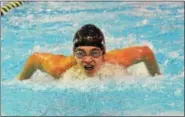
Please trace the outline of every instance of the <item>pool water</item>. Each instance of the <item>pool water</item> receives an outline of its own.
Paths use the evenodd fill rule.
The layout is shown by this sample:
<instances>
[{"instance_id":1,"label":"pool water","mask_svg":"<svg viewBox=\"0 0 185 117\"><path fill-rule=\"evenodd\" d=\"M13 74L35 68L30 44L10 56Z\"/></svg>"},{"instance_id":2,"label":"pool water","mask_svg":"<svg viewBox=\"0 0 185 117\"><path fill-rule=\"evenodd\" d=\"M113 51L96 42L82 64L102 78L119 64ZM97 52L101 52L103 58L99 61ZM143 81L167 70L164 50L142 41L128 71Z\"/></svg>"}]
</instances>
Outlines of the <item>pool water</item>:
<instances>
[{"instance_id":1,"label":"pool water","mask_svg":"<svg viewBox=\"0 0 185 117\"><path fill-rule=\"evenodd\" d=\"M1 17L1 108L1 114L9 116L18 115L25 116L27 115L32 116L36 115L43 116L67 116L71 115L76 116L81 116L119 115L127 116L138 115L184 115L184 2L25 2L24 5L10 11L5 16ZM101 80L97 79L69 80L73 76L69 73L66 73L64 78L56 81L52 77L45 73L38 71L33 75L31 79L20 82L16 79L21 71L28 57L35 52L48 52L56 54L62 54L68 56L72 54L72 40L75 32L82 26L88 23L94 24L103 30L106 40L107 51L114 49L128 47L136 45L148 45L154 52L160 68L162 75L154 77L132 76L125 77L119 74L119 70L112 70L115 75Z\"/></svg>"}]
</instances>

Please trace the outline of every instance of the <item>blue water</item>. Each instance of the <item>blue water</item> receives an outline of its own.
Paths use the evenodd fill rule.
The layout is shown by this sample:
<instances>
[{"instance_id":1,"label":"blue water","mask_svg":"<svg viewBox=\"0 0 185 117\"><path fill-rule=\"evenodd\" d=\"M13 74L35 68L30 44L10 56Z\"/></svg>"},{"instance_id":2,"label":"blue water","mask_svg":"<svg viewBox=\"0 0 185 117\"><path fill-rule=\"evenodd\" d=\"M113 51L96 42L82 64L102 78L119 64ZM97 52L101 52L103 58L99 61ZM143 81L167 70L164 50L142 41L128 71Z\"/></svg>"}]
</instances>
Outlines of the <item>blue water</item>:
<instances>
[{"instance_id":1,"label":"blue water","mask_svg":"<svg viewBox=\"0 0 185 117\"><path fill-rule=\"evenodd\" d=\"M40 115L45 116L54 115L71 115L75 116L80 115L143 115L184 115L184 6L183 2L95 2L25 2L22 6L11 11L1 18L1 108L2 115L7 115L11 116L16 115L31 115ZM152 48L156 56L162 75L154 77L136 77L132 76L128 78L121 76L114 76L111 80L99 81L95 80L67 81L60 80L58 81L54 80L48 75L38 71L31 79L21 82L16 80L24 65L28 57L35 52L50 52L56 54L63 54L68 56L72 54L72 39L76 31L83 25L89 23L93 23L103 30L106 40L107 51L114 49L127 47L135 45L147 45Z\"/></svg>"}]
</instances>

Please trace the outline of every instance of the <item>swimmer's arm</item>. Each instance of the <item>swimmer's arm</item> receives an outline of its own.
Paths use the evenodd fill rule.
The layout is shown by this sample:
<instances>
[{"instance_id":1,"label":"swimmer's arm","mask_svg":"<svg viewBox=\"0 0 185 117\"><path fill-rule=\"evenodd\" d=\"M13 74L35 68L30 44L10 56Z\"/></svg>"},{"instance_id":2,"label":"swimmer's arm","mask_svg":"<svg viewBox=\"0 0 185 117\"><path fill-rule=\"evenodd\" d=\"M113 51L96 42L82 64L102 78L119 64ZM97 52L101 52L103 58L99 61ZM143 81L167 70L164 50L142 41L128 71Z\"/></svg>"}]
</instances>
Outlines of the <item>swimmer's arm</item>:
<instances>
[{"instance_id":1,"label":"swimmer's arm","mask_svg":"<svg viewBox=\"0 0 185 117\"><path fill-rule=\"evenodd\" d=\"M160 75L161 74L160 71L157 61L155 58L153 51L148 47L146 46L144 46L142 50L143 51L140 58L141 59L135 60L134 64L136 64L140 62L144 62L151 76Z\"/></svg>"},{"instance_id":2,"label":"swimmer's arm","mask_svg":"<svg viewBox=\"0 0 185 117\"><path fill-rule=\"evenodd\" d=\"M126 68L130 67L132 65L136 64L140 62L144 62L151 76L154 76L156 74L161 74L156 60L154 54L150 48L146 46L142 47L138 46L134 47L131 47L117 50L113 50L107 53L104 57L105 61L110 63L117 64L118 64L125 67Z\"/></svg>"},{"instance_id":3,"label":"swimmer's arm","mask_svg":"<svg viewBox=\"0 0 185 117\"><path fill-rule=\"evenodd\" d=\"M42 67L40 66L42 66L40 61L41 61L39 56L41 55L37 53L35 53L29 57L23 69L23 70L19 76L18 79L21 80L29 79L37 69L43 70L42 69Z\"/></svg>"},{"instance_id":4,"label":"swimmer's arm","mask_svg":"<svg viewBox=\"0 0 185 117\"><path fill-rule=\"evenodd\" d=\"M34 73L34 72L38 69L49 74L54 78L57 79L61 77L61 73L62 75L64 72L75 64L76 64L76 61L73 56L66 57L62 55L55 55L47 53L34 53L34 54L30 56L25 65L23 70L20 75L18 79L21 80L29 79Z\"/></svg>"}]
</instances>

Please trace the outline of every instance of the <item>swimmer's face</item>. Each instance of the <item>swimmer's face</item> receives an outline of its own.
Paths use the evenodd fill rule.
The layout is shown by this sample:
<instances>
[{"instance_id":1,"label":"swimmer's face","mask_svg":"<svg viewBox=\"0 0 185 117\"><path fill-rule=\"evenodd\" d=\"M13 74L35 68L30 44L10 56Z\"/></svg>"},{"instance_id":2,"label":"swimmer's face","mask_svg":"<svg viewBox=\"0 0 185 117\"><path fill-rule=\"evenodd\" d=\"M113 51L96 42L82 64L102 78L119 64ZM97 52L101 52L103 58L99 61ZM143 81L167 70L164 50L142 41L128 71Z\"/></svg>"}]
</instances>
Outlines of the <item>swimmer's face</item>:
<instances>
[{"instance_id":1,"label":"swimmer's face","mask_svg":"<svg viewBox=\"0 0 185 117\"><path fill-rule=\"evenodd\" d=\"M76 59L78 64L84 69L86 74L88 75L86 76L94 76L96 72L100 69L103 63L103 52L100 48L92 46L79 46L79 47L75 49L74 54L74 55Z\"/></svg>"}]
</instances>

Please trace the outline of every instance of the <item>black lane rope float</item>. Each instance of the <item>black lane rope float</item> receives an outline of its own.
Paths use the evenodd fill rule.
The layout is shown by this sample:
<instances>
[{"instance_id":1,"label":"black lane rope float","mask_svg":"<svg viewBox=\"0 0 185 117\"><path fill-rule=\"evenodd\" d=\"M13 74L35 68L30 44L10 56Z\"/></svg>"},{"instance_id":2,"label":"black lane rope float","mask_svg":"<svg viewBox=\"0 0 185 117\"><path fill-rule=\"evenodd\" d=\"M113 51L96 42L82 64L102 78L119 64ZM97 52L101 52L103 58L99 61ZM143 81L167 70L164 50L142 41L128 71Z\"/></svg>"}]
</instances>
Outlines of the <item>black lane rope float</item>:
<instances>
[{"instance_id":1,"label":"black lane rope float","mask_svg":"<svg viewBox=\"0 0 185 117\"><path fill-rule=\"evenodd\" d=\"M23 3L23 1L14 1L16 2L11 2L6 4L6 5L1 7L1 16L3 16L7 14L8 12L14 8L16 8L22 5Z\"/></svg>"}]
</instances>

